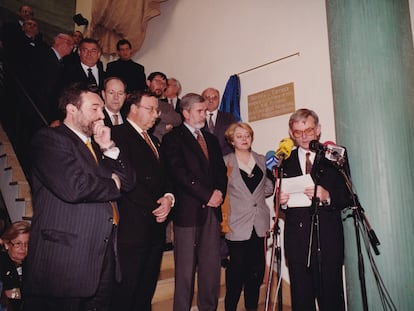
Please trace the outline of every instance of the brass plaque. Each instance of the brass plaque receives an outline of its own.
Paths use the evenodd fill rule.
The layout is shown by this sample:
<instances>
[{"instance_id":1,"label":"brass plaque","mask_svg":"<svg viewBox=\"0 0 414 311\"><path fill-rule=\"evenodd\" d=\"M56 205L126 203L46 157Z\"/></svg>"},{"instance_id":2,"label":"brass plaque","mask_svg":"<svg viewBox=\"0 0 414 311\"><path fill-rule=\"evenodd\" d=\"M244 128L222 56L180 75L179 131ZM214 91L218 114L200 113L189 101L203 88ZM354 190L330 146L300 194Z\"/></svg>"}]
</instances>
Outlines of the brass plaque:
<instances>
[{"instance_id":1,"label":"brass plaque","mask_svg":"<svg viewBox=\"0 0 414 311\"><path fill-rule=\"evenodd\" d=\"M254 94L248 95L248 116L249 122L256 121L281 115L294 112L295 111L294 88L294 83L292 82L283 85L259 92Z\"/></svg>"}]
</instances>

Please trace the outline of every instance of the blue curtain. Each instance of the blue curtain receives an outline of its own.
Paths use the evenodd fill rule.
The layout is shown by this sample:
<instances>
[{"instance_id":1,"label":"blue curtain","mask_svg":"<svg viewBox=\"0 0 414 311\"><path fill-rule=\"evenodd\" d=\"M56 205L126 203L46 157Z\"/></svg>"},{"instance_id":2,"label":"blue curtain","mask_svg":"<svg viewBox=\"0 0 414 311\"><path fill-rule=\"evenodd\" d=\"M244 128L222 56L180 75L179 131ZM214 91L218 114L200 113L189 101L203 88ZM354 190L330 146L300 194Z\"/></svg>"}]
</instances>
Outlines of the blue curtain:
<instances>
[{"instance_id":1,"label":"blue curtain","mask_svg":"<svg viewBox=\"0 0 414 311\"><path fill-rule=\"evenodd\" d=\"M238 75L232 75L227 82L226 87L224 92L219 110L222 111L231 113L235 116L238 121L241 121L240 112L240 81Z\"/></svg>"}]
</instances>

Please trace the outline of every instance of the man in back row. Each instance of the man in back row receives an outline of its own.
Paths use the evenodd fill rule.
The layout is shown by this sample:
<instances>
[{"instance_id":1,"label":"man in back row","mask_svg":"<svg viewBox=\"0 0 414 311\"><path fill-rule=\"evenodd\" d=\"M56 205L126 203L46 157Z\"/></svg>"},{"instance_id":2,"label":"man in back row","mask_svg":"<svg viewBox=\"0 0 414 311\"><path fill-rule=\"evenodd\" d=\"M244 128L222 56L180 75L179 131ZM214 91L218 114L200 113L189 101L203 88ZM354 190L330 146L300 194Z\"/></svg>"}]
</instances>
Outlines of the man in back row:
<instances>
[{"instance_id":1,"label":"man in back row","mask_svg":"<svg viewBox=\"0 0 414 311\"><path fill-rule=\"evenodd\" d=\"M122 39L118 41L116 46L119 59L115 61L108 63L106 71L108 77L113 76L120 77L126 84L128 93L136 90L143 91L146 89L146 78L144 66L135 62L131 59L132 53L132 47L130 42L126 39Z\"/></svg>"}]
</instances>

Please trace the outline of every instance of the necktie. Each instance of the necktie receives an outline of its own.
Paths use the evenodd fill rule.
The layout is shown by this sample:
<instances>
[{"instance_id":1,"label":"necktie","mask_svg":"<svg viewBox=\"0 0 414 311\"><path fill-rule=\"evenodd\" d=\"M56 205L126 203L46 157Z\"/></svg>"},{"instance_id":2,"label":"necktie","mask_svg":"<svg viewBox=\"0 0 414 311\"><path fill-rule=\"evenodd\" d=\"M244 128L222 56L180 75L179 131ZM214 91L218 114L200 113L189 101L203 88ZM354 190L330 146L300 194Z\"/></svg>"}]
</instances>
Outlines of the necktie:
<instances>
[{"instance_id":1,"label":"necktie","mask_svg":"<svg viewBox=\"0 0 414 311\"><path fill-rule=\"evenodd\" d=\"M159 159L159 155L150 138L148 134L146 133L148 132L143 131L142 134L144 138L144 139L148 145L151 149L154 155L157 159Z\"/></svg>"},{"instance_id":2,"label":"necktie","mask_svg":"<svg viewBox=\"0 0 414 311\"><path fill-rule=\"evenodd\" d=\"M197 137L197 141L199 144L207 160L209 159L208 153L208 149L205 141L199 130L198 129L194 131Z\"/></svg>"},{"instance_id":3,"label":"necktie","mask_svg":"<svg viewBox=\"0 0 414 311\"><path fill-rule=\"evenodd\" d=\"M118 114L113 114L114 124L115 125L119 125L119 118Z\"/></svg>"},{"instance_id":4,"label":"necktie","mask_svg":"<svg viewBox=\"0 0 414 311\"><path fill-rule=\"evenodd\" d=\"M85 143L88 148L92 154L96 162L97 164L98 162L98 160L95 152L92 146L92 144L90 140L88 139L86 143Z\"/></svg>"},{"instance_id":5,"label":"necktie","mask_svg":"<svg viewBox=\"0 0 414 311\"><path fill-rule=\"evenodd\" d=\"M113 215L113 224L117 225L119 221L119 215L118 210L115 204L115 202L109 201L110 205L111 204ZM88 139L86 143L85 143L88 148L92 154L96 162L97 164L98 162L98 160L95 152L92 146L92 144L90 140Z\"/></svg>"},{"instance_id":6,"label":"necktie","mask_svg":"<svg viewBox=\"0 0 414 311\"><path fill-rule=\"evenodd\" d=\"M305 169L305 173L308 174L310 174L312 166L310 159L310 152L307 152L306 155Z\"/></svg>"},{"instance_id":7,"label":"necktie","mask_svg":"<svg viewBox=\"0 0 414 311\"><path fill-rule=\"evenodd\" d=\"M169 104L172 106L174 106L173 101L173 100L171 97L169 100Z\"/></svg>"},{"instance_id":8,"label":"necktie","mask_svg":"<svg viewBox=\"0 0 414 311\"><path fill-rule=\"evenodd\" d=\"M87 69L88 73L88 80L90 84L97 85L97 82L92 72L92 68L89 68Z\"/></svg>"},{"instance_id":9,"label":"necktie","mask_svg":"<svg viewBox=\"0 0 414 311\"><path fill-rule=\"evenodd\" d=\"M213 135L214 131L213 115L213 113L209 113L208 127L211 134L212 133Z\"/></svg>"}]
</instances>

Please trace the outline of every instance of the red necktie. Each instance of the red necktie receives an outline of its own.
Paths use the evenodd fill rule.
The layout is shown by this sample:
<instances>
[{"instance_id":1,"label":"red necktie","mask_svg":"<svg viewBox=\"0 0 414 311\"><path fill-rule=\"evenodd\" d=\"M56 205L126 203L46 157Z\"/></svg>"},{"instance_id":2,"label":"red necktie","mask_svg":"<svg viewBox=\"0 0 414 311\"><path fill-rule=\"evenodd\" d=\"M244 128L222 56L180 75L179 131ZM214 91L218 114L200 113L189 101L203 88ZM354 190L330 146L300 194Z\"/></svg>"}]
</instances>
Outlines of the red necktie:
<instances>
[{"instance_id":1,"label":"red necktie","mask_svg":"<svg viewBox=\"0 0 414 311\"><path fill-rule=\"evenodd\" d=\"M156 149L150 139L149 134L148 136L147 132L143 131L142 134L144 138L144 139L148 145L151 149L154 155L157 159L159 159L159 155Z\"/></svg>"},{"instance_id":2,"label":"red necktie","mask_svg":"<svg viewBox=\"0 0 414 311\"><path fill-rule=\"evenodd\" d=\"M198 129L194 131L197 136L197 141L199 144L207 160L209 159L208 152L207 144L206 143L203 137Z\"/></svg>"}]
</instances>

